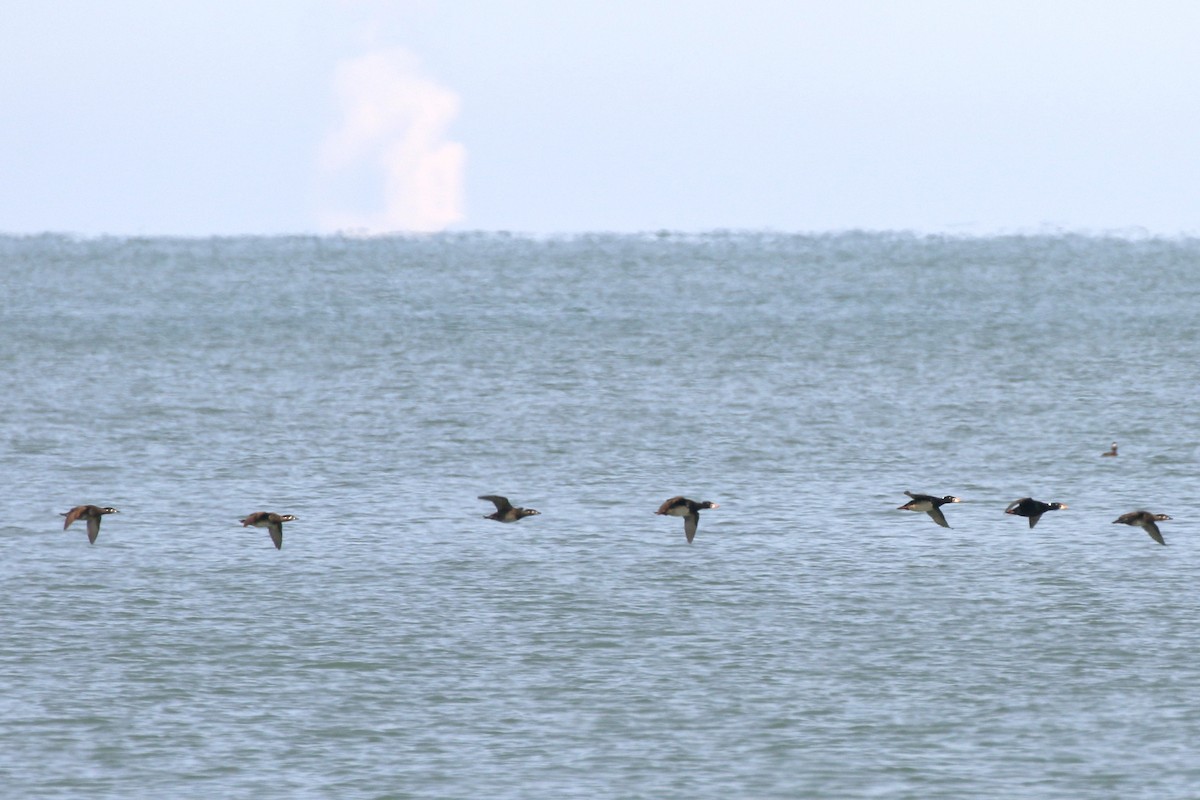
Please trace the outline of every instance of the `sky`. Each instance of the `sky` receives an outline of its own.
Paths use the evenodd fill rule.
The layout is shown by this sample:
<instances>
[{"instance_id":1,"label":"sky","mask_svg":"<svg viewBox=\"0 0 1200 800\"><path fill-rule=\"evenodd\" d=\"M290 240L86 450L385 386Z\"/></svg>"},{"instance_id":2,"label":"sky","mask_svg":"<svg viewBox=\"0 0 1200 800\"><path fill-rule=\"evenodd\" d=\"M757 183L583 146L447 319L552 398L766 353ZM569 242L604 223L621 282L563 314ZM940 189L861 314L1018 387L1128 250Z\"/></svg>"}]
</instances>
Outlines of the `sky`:
<instances>
[{"instance_id":1,"label":"sky","mask_svg":"<svg viewBox=\"0 0 1200 800\"><path fill-rule=\"evenodd\" d=\"M1172 235L1200 233L1200 4L1179 1L1067 0L636 0L4 0L0 33L0 233L102 235L371 234L438 231L504 231L533 234L732 230L816 232L858 229L975 234L1062 231Z\"/></svg>"}]
</instances>

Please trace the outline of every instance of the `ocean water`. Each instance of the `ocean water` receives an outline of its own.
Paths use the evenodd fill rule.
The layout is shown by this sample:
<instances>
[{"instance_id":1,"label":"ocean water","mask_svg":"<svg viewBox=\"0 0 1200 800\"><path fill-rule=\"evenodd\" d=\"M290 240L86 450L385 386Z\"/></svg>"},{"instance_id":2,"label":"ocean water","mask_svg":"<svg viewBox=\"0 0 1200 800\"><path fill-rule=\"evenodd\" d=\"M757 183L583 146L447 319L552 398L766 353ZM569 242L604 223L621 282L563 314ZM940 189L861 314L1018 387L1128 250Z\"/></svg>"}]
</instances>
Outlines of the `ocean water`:
<instances>
[{"instance_id":1,"label":"ocean water","mask_svg":"<svg viewBox=\"0 0 1200 800\"><path fill-rule=\"evenodd\" d=\"M1061 235L960 238L858 233L818 236L662 233L650 236L145 239L0 237L0 796L18 798L1186 798L1200 795L1200 410L1200 240ZM688 546L680 520L652 513L675 494L716 501ZM905 489L964 498L945 509L951 530L901 510ZM92 546L79 524L64 533L59 514L82 502L117 506ZM237 519L257 509L296 514L281 549ZM1168 514L1165 548L1113 519L1139 507ZM1002 509L1023 495L1070 504L1031 528ZM490 492L543 512L512 526L485 520Z\"/></svg>"}]
</instances>

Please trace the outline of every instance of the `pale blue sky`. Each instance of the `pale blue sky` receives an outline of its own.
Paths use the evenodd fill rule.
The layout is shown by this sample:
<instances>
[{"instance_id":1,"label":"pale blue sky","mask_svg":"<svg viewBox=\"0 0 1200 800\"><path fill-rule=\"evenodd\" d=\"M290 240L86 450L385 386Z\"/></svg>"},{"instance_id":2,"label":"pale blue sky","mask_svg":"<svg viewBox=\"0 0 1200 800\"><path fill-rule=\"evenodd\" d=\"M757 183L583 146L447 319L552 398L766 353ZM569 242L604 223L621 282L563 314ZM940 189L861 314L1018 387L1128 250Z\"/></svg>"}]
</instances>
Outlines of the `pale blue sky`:
<instances>
[{"instance_id":1,"label":"pale blue sky","mask_svg":"<svg viewBox=\"0 0 1200 800\"><path fill-rule=\"evenodd\" d=\"M430 229L558 232L733 229L815 231L861 228L982 233L1055 229L1176 234L1200 230L1200 3L1021 0L849 2L716 2L337 0L7 0L0 36L0 232L181 235Z\"/></svg>"}]
</instances>

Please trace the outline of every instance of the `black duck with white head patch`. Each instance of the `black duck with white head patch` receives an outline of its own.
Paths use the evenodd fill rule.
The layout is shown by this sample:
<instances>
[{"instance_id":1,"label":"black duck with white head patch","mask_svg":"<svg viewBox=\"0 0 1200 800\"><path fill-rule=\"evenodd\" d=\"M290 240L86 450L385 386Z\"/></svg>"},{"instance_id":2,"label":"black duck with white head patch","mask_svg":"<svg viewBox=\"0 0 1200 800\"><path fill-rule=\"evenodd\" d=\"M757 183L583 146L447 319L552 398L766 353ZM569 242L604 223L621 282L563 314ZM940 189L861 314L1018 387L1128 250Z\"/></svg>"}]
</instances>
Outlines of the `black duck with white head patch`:
<instances>
[{"instance_id":1,"label":"black duck with white head patch","mask_svg":"<svg viewBox=\"0 0 1200 800\"><path fill-rule=\"evenodd\" d=\"M940 526L950 528L940 508L944 504L962 502L960 498L948 495L943 497L939 497L923 494L915 494L906 490L905 494L912 499L897 509L926 513Z\"/></svg>"},{"instance_id":2,"label":"black duck with white head patch","mask_svg":"<svg viewBox=\"0 0 1200 800\"><path fill-rule=\"evenodd\" d=\"M255 512L240 521L244 527L266 528L276 549L281 549L283 541L283 522L297 521L298 517L291 514L280 514L268 512Z\"/></svg>"},{"instance_id":3,"label":"black duck with white head patch","mask_svg":"<svg viewBox=\"0 0 1200 800\"><path fill-rule=\"evenodd\" d=\"M484 515L484 518L506 523L517 522L526 517L541 514L537 510L530 508L514 507L506 497L495 495L478 496L478 499L492 502L496 507L494 514Z\"/></svg>"},{"instance_id":4,"label":"black duck with white head patch","mask_svg":"<svg viewBox=\"0 0 1200 800\"><path fill-rule=\"evenodd\" d=\"M666 500L655 513L659 515L670 515L684 518L684 530L688 544L692 542L697 530L700 510L719 508L719 504L711 501L696 502L680 495Z\"/></svg>"},{"instance_id":5,"label":"black duck with white head patch","mask_svg":"<svg viewBox=\"0 0 1200 800\"><path fill-rule=\"evenodd\" d=\"M1166 544L1156 523L1160 521L1172 520L1169 515L1158 513L1152 513L1144 510L1140 510L1120 515L1112 524L1124 524L1144 529L1150 537L1161 545Z\"/></svg>"},{"instance_id":6,"label":"black duck with white head patch","mask_svg":"<svg viewBox=\"0 0 1200 800\"><path fill-rule=\"evenodd\" d=\"M66 512L61 512L60 515L65 517L63 529L69 528L72 523L78 520L86 521L89 543L94 544L98 536L102 516L110 514L120 513L117 509L110 507L100 507L93 505L79 505Z\"/></svg>"},{"instance_id":7,"label":"black duck with white head patch","mask_svg":"<svg viewBox=\"0 0 1200 800\"><path fill-rule=\"evenodd\" d=\"M1027 517L1029 521L1029 527L1033 529L1044 512L1055 510L1061 510L1069 508L1066 504L1057 502L1047 503L1035 500L1029 497L1025 497L1010 503L1005 510L1005 514L1010 514Z\"/></svg>"}]
</instances>

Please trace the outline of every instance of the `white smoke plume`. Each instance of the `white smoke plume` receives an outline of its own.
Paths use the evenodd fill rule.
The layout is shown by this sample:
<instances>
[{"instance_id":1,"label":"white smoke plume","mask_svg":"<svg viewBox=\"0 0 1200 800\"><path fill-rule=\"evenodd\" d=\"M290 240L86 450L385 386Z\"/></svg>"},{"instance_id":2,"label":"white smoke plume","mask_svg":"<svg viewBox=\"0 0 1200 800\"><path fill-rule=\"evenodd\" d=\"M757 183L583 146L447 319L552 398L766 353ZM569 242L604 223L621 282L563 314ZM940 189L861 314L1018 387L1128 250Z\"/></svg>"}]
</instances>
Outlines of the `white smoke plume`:
<instances>
[{"instance_id":1,"label":"white smoke plume","mask_svg":"<svg viewBox=\"0 0 1200 800\"><path fill-rule=\"evenodd\" d=\"M444 140L447 127L459 113L459 95L421 75L416 58L400 48L372 52L339 64L333 82L342 114L341 126L323 142L320 157L322 209L320 223L323 230L368 233L440 231L463 218L463 187L466 152L462 144Z\"/></svg>"}]
</instances>

